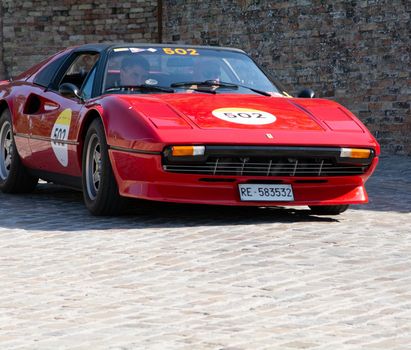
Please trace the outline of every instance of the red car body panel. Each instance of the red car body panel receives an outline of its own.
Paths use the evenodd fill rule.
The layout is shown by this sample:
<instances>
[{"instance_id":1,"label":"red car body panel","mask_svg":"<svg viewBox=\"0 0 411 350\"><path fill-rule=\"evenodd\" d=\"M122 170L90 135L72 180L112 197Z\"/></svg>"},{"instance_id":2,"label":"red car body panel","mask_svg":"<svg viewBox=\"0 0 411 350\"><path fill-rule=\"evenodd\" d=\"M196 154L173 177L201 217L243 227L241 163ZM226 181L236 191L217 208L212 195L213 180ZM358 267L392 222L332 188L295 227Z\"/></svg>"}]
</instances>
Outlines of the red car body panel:
<instances>
[{"instance_id":1,"label":"red car body panel","mask_svg":"<svg viewBox=\"0 0 411 350\"><path fill-rule=\"evenodd\" d=\"M31 169L79 178L82 176L82 155L85 131L91 117L100 117L104 125L112 167L121 196L163 201L208 204L262 206L289 205L334 205L366 203L368 199L364 184L377 165L380 149L376 140L358 119L350 111L331 100L265 96L250 94L220 93L216 94L188 93L133 95L109 94L96 97L83 102L78 99L62 97L59 93L34 84L33 80L39 70L62 55L70 53L70 49L56 55L24 73L12 82L0 82L0 107L9 109L12 116L16 146L24 165ZM257 176L185 174L165 171L162 162L164 149L171 145L216 145L318 147L350 147L371 149L375 156L364 174L350 176ZM277 181L292 185L295 200L291 202L242 202L239 197L238 184L252 181L264 183ZM248 125L232 123L215 117L212 112L221 108L249 108L270 113L276 117L275 122L263 125ZM67 165L63 165L56 157L52 146L51 135L56 121L66 109L71 111L71 124L66 142L67 150ZM215 179L210 183L203 179Z\"/></svg>"},{"instance_id":2,"label":"red car body panel","mask_svg":"<svg viewBox=\"0 0 411 350\"><path fill-rule=\"evenodd\" d=\"M171 95L160 95L152 97L122 96L118 98L124 103L123 108L131 109L149 125L151 131L149 136L154 143L158 142L158 146L152 149L161 151L165 143L180 144L218 144L225 143L230 144L271 145L314 145L329 146L339 144L340 146L371 147L379 151L378 144L374 138L356 117L343 107L333 101L318 99L311 100L279 97L267 97L251 95L234 95L226 94L209 96L185 94L175 94ZM278 117L276 122L269 125L245 125L229 123L211 116L212 110L224 107L250 107L271 112ZM123 144L128 135L122 135L122 146L133 148L133 141ZM274 139L267 139L266 133L272 133Z\"/></svg>"},{"instance_id":3,"label":"red car body panel","mask_svg":"<svg viewBox=\"0 0 411 350\"><path fill-rule=\"evenodd\" d=\"M138 155L117 151L111 151L110 156L117 181L120 185L119 190L122 195L130 197L163 201L185 203L254 206L297 205L334 205L367 203L368 197L364 185L369 176L373 173L378 163L378 157L374 158L373 163L366 174L359 176L351 176L347 181L347 177L323 177L324 183L318 183L318 177L294 177L290 178L280 177L266 177L258 178L259 182L264 183L268 180L272 181L280 180L292 185L295 198L294 202L242 202L239 197L238 184L246 183L257 178L250 176L216 176L221 182L208 183L200 180L209 178L209 176L199 175L165 173L162 169L161 156L145 155ZM235 179L231 182L224 182L223 179Z\"/></svg>"}]
</instances>

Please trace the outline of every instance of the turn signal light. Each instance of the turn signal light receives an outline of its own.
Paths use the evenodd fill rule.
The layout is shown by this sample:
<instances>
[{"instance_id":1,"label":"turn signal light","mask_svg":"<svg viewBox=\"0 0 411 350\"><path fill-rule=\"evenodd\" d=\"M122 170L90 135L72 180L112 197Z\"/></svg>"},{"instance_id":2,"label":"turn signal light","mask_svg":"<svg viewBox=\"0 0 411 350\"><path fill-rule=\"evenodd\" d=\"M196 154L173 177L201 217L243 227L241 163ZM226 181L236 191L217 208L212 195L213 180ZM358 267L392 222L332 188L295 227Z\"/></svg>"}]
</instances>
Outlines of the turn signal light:
<instances>
[{"instance_id":1,"label":"turn signal light","mask_svg":"<svg viewBox=\"0 0 411 350\"><path fill-rule=\"evenodd\" d=\"M172 156L199 156L204 155L205 151L205 146L173 146L171 149Z\"/></svg>"},{"instance_id":2,"label":"turn signal light","mask_svg":"<svg viewBox=\"0 0 411 350\"><path fill-rule=\"evenodd\" d=\"M365 159L369 158L371 151L368 149L347 148L346 148L342 148L340 153L340 157L345 158Z\"/></svg>"}]
</instances>

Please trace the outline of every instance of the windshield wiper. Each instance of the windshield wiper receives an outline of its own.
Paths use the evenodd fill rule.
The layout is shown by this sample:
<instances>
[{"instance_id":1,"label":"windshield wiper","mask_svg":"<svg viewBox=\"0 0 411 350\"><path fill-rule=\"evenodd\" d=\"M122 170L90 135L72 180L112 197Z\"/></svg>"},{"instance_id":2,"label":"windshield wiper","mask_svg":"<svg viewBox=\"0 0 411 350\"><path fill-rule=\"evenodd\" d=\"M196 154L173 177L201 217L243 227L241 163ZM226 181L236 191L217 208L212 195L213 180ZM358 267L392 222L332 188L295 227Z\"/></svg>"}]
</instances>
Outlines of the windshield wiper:
<instances>
[{"instance_id":1,"label":"windshield wiper","mask_svg":"<svg viewBox=\"0 0 411 350\"><path fill-rule=\"evenodd\" d=\"M241 87L245 88L262 95L267 96L271 96L271 94L265 91L259 90L254 88L239 84L236 84L225 82L213 80L208 80L204 81L200 81L202 82L197 81L179 82L171 84L170 86L173 87L181 87L202 86L211 87L226 88L237 89ZM197 89L193 89L197 91L199 91ZM201 91L206 91L204 90L199 90Z\"/></svg>"},{"instance_id":2,"label":"windshield wiper","mask_svg":"<svg viewBox=\"0 0 411 350\"><path fill-rule=\"evenodd\" d=\"M270 97L272 96L271 94L265 91L257 89L243 85L238 85L244 88L248 89L259 94Z\"/></svg>"},{"instance_id":3,"label":"windshield wiper","mask_svg":"<svg viewBox=\"0 0 411 350\"><path fill-rule=\"evenodd\" d=\"M109 88L104 91L107 92L118 91L127 90L131 90L136 89L143 90L160 91L164 92L173 93L175 92L174 89L166 87L161 86L149 85L145 84L141 84L139 85L121 85Z\"/></svg>"},{"instance_id":4,"label":"windshield wiper","mask_svg":"<svg viewBox=\"0 0 411 350\"><path fill-rule=\"evenodd\" d=\"M239 88L235 85L230 83L223 83L213 80L207 80L205 81L195 81L179 82L170 84L171 87L175 87L186 88L196 91L206 93L216 94L216 93L215 89L209 90L205 90L198 87L217 88L231 88L235 89Z\"/></svg>"},{"instance_id":5,"label":"windshield wiper","mask_svg":"<svg viewBox=\"0 0 411 350\"><path fill-rule=\"evenodd\" d=\"M230 83L222 82L214 80L208 80L204 81L193 81L181 82L173 83L169 86L174 87L189 87L194 85L199 86L213 87L216 86L216 87L229 88L237 89L238 85Z\"/></svg>"}]
</instances>

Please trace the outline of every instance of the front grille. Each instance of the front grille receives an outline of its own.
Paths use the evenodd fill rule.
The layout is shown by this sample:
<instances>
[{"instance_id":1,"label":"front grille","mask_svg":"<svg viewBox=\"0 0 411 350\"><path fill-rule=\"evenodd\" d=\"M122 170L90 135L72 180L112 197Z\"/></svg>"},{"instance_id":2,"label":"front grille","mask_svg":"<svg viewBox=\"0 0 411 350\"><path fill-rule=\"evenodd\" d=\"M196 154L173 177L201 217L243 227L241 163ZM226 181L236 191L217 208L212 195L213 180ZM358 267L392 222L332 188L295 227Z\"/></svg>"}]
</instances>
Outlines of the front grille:
<instances>
[{"instance_id":1,"label":"front grille","mask_svg":"<svg viewBox=\"0 0 411 350\"><path fill-rule=\"evenodd\" d=\"M172 155L171 147L165 147L163 154L162 163L164 171L176 173L207 175L248 176L259 176L306 177L353 176L365 173L370 166L374 157L374 150L370 149L370 155L368 159L352 159L340 157L341 148L335 147L299 147L277 146L241 146L207 145L203 156L190 156L180 157Z\"/></svg>"},{"instance_id":2,"label":"front grille","mask_svg":"<svg viewBox=\"0 0 411 350\"><path fill-rule=\"evenodd\" d=\"M217 175L256 176L297 176L304 177L357 175L362 174L367 170L369 165L361 164L350 164L338 163L335 159L329 158L286 158L274 157L270 158L252 157L209 157L205 162L190 162L174 163L163 164L164 170L170 172L192 174Z\"/></svg>"}]
</instances>

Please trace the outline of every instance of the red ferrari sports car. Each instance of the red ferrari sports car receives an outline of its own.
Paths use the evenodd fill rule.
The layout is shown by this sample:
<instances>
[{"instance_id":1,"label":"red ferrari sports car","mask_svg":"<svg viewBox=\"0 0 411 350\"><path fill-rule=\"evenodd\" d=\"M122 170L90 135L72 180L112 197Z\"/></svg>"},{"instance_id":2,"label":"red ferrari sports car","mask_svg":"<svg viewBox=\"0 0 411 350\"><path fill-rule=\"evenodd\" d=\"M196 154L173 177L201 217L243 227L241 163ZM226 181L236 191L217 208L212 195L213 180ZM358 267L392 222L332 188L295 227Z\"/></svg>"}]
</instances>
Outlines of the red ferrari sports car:
<instances>
[{"instance_id":1,"label":"red ferrari sports car","mask_svg":"<svg viewBox=\"0 0 411 350\"><path fill-rule=\"evenodd\" d=\"M112 215L121 211L126 197L169 202L246 206L308 205L315 214L340 214L351 204L366 203L368 199L364 184L376 167L380 150L378 143L366 128L350 111L333 101L313 98L312 90L303 90L297 98L287 94L241 50L228 48L177 45L130 44L89 44L62 51L26 71L11 81L0 81L0 189L6 193L22 193L32 191L40 179L82 189L87 208L95 215Z\"/></svg>"}]
</instances>

